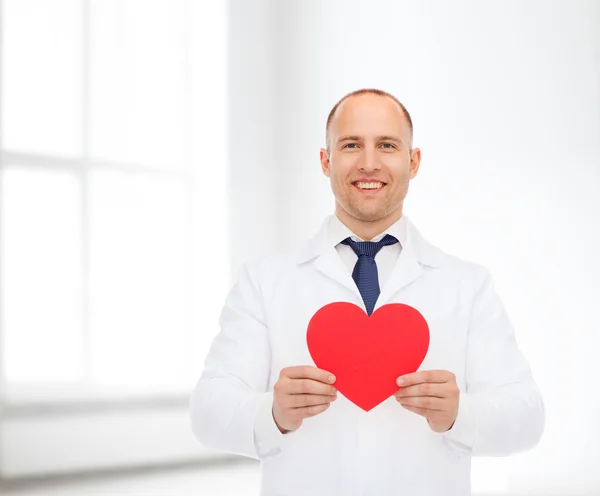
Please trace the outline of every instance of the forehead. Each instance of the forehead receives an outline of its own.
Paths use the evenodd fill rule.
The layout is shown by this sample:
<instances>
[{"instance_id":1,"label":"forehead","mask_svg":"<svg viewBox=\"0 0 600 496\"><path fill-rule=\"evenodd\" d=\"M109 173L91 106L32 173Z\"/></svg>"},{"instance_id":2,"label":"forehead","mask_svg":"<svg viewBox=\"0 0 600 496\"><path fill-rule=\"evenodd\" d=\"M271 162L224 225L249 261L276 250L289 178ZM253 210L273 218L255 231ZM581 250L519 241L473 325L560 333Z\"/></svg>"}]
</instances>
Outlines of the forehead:
<instances>
[{"instance_id":1,"label":"forehead","mask_svg":"<svg viewBox=\"0 0 600 496\"><path fill-rule=\"evenodd\" d=\"M406 136L409 131L409 127L405 117L399 105L389 97L370 94L364 94L350 97L340 104L331 123L331 132L334 139L342 135L350 134L365 137L383 135L394 133Z\"/></svg>"}]
</instances>

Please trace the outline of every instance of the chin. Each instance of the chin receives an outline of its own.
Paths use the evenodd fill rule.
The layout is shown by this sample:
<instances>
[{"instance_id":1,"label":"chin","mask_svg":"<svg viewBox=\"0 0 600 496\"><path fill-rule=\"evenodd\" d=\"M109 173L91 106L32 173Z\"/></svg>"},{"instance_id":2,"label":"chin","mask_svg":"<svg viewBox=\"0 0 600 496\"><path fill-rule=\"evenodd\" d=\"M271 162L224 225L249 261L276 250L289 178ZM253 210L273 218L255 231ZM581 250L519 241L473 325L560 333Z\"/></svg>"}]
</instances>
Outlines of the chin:
<instances>
[{"instance_id":1,"label":"chin","mask_svg":"<svg viewBox=\"0 0 600 496\"><path fill-rule=\"evenodd\" d=\"M366 222L373 222L378 221L390 215L381 211L368 211L355 209L351 209L349 212L353 217L361 221Z\"/></svg>"}]
</instances>

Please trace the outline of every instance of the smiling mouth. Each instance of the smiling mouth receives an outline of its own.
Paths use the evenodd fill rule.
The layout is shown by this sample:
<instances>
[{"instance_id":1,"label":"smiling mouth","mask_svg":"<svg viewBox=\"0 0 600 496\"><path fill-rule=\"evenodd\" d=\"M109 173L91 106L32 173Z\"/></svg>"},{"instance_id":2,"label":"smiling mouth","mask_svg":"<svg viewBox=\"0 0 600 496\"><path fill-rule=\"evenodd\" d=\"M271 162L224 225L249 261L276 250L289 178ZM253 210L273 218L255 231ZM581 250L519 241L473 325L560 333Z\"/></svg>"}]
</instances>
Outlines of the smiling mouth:
<instances>
[{"instance_id":1,"label":"smiling mouth","mask_svg":"<svg viewBox=\"0 0 600 496\"><path fill-rule=\"evenodd\" d=\"M358 189L363 192L376 192L381 190L387 184L380 181L372 181L368 182L362 181L356 181L351 184Z\"/></svg>"}]
</instances>

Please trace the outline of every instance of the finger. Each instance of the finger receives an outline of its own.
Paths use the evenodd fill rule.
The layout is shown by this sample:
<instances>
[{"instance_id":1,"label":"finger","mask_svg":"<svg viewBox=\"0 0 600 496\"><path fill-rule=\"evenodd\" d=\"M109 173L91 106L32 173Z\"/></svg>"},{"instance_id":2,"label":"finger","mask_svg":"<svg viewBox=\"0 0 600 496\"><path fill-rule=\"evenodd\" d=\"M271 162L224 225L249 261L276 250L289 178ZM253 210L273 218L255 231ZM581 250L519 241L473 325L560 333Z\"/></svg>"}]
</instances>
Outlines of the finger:
<instances>
[{"instance_id":1,"label":"finger","mask_svg":"<svg viewBox=\"0 0 600 496\"><path fill-rule=\"evenodd\" d=\"M326 403L328 404L317 405L301 408L294 410L294 413L300 416L300 418L307 418L315 416L322 413L330 407L330 403Z\"/></svg>"},{"instance_id":2,"label":"finger","mask_svg":"<svg viewBox=\"0 0 600 496\"><path fill-rule=\"evenodd\" d=\"M335 395L325 395L303 394L298 395L290 395L289 400L288 406L293 409L301 408L309 406L320 405L329 403L336 400L337 396Z\"/></svg>"},{"instance_id":3,"label":"finger","mask_svg":"<svg viewBox=\"0 0 600 496\"><path fill-rule=\"evenodd\" d=\"M425 383L441 383L450 382L455 380L455 376L452 372L445 370L429 370L425 371L421 371L401 376L397 379L397 384L402 387L405 387Z\"/></svg>"},{"instance_id":4,"label":"finger","mask_svg":"<svg viewBox=\"0 0 600 496\"><path fill-rule=\"evenodd\" d=\"M293 380L289 380L286 387L285 392L289 394L302 394L325 395L332 395L336 393L336 389L332 385L327 385L317 381L309 379L297 379Z\"/></svg>"},{"instance_id":5,"label":"finger","mask_svg":"<svg viewBox=\"0 0 600 496\"><path fill-rule=\"evenodd\" d=\"M431 413L426 410L422 408L409 406L407 405L402 405L405 409L422 416L426 418L428 413Z\"/></svg>"},{"instance_id":6,"label":"finger","mask_svg":"<svg viewBox=\"0 0 600 496\"><path fill-rule=\"evenodd\" d=\"M399 403L404 406L417 407L425 410L434 411L445 411L447 408L447 401L439 398L429 397L410 397L406 398L397 399Z\"/></svg>"},{"instance_id":7,"label":"finger","mask_svg":"<svg viewBox=\"0 0 600 496\"><path fill-rule=\"evenodd\" d=\"M284 376L293 379L310 379L327 384L333 384L335 381L335 376L330 372L311 366L295 366L282 369L280 376Z\"/></svg>"},{"instance_id":8,"label":"finger","mask_svg":"<svg viewBox=\"0 0 600 496\"><path fill-rule=\"evenodd\" d=\"M428 396L440 398L445 398L451 396L451 392L447 386L447 383L440 384L438 383L424 383L400 388L395 394L396 398L399 398L415 396Z\"/></svg>"}]
</instances>

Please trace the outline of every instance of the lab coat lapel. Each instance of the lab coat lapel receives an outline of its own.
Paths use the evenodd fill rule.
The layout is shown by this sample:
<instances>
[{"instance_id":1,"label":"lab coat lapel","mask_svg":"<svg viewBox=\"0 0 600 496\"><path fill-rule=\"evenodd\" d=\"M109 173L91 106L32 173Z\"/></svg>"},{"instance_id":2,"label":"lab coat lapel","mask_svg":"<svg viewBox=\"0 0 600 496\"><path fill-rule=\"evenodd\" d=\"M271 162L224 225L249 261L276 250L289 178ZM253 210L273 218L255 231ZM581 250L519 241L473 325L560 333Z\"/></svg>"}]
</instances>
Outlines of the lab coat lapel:
<instances>
[{"instance_id":1,"label":"lab coat lapel","mask_svg":"<svg viewBox=\"0 0 600 496\"><path fill-rule=\"evenodd\" d=\"M384 286L381 291L377 301L375 309L385 304L401 289L407 286L421 276L424 272L413 252L411 247L408 243L401 251Z\"/></svg>"},{"instance_id":2,"label":"lab coat lapel","mask_svg":"<svg viewBox=\"0 0 600 496\"><path fill-rule=\"evenodd\" d=\"M328 224L332 217L328 215L317 234L305 244L300 252L297 262L302 264L310 262L314 263L314 267L321 273L333 281L345 287L360 297L358 289L351 275L343 263L334 246L329 243L328 236Z\"/></svg>"},{"instance_id":3,"label":"lab coat lapel","mask_svg":"<svg viewBox=\"0 0 600 496\"><path fill-rule=\"evenodd\" d=\"M339 255L333 246L318 257L315 263L315 267L323 274L330 278L334 281L344 286L355 293L360 296L360 294L355 282L348 270L344 265Z\"/></svg>"},{"instance_id":4,"label":"lab coat lapel","mask_svg":"<svg viewBox=\"0 0 600 496\"><path fill-rule=\"evenodd\" d=\"M406 287L423 275L425 272L423 266L438 267L444 265L446 259L444 253L440 250L432 245L423 238L413 223L406 216L406 239L399 256L380 294L376 304L375 309L388 303L398 291Z\"/></svg>"}]
</instances>

